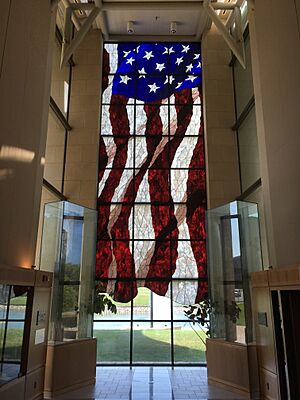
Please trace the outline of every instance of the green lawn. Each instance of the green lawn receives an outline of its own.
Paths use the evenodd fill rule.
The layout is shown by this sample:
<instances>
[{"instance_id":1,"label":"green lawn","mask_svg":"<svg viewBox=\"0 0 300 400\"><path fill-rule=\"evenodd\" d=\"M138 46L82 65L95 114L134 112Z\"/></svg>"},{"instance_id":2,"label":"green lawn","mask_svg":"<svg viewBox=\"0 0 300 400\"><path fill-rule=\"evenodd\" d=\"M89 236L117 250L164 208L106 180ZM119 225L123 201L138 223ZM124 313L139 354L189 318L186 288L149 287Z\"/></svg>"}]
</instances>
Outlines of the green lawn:
<instances>
[{"instance_id":1,"label":"green lawn","mask_svg":"<svg viewBox=\"0 0 300 400\"><path fill-rule=\"evenodd\" d=\"M15 297L10 300L10 304L13 305L18 306L16 305L25 306L27 301L27 297L25 296L18 296L20 297Z\"/></svg>"},{"instance_id":2,"label":"green lawn","mask_svg":"<svg viewBox=\"0 0 300 400\"><path fill-rule=\"evenodd\" d=\"M171 339L169 330L161 329L148 329L144 330L135 330L133 341L133 360L136 362L170 362L170 343ZM129 362L129 340L130 342L129 330L96 330L93 335L98 339L97 356L97 362ZM174 349L175 361L190 362L205 362L205 346L193 330L178 330L174 329ZM206 337L205 333L201 332L200 334L204 341Z\"/></svg>"},{"instance_id":3,"label":"green lawn","mask_svg":"<svg viewBox=\"0 0 300 400\"><path fill-rule=\"evenodd\" d=\"M138 289L138 294L136 298L135 296L134 302L134 306L149 306L150 304L150 293L149 289L141 287L141 288ZM131 303L132 302L124 303L114 302L117 307L117 309L120 307L130 307Z\"/></svg>"},{"instance_id":4,"label":"green lawn","mask_svg":"<svg viewBox=\"0 0 300 400\"><path fill-rule=\"evenodd\" d=\"M5 359L18 360L22 359L21 358L21 350L23 339L23 330L21 329L8 329L7 332L5 349L5 353L4 355ZM0 339L1 345L4 335L4 330L2 327L0 330Z\"/></svg>"},{"instance_id":5,"label":"green lawn","mask_svg":"<svg viewBox=\"0 0 300 400\"><path fill-rule=\"evenodd\" d=\"M241 310L239 318L237 321L237 325L241 326L245 326L245 316L244 303L237 303L238 306Z\"/></svg>"}]
</instances>

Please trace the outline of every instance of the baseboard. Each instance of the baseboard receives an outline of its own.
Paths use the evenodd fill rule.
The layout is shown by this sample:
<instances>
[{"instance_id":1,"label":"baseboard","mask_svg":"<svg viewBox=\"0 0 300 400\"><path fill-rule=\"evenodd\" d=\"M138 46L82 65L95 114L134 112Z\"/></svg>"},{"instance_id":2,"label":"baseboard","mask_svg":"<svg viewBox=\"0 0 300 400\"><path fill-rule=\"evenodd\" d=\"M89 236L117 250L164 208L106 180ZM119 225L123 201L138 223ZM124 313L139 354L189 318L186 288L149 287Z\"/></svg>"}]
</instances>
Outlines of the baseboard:
<instances>
[{"instance_id":1,"label":"baseboard","mask_svg":"<svg viewBox=\"0 0 300 400\"><path fill-rule=\"evenodd\" d=\"M246 396L249 399L251 399L251 395L249 391L249 390L237 385L229 383L220 379L213 378L209 377L208 379L208 383L215 386L219 387L219 388L227 390L232 391L240 395Z\"/></svg>"},{"instance_id":2,"label":"baseboard","mask_svg":"<svg viewBox=\"0 0 300 400\"><path fill-rule=\"evenodd\" d=\"M58 396L67 392L76 390L89 385L94 385L96 380L94 379L96 378L91 378L91 379L67 386L58 390L53 391L45 390L44 393L44 399L51 399L54 397Z\"/></svg>"}]
</instances>

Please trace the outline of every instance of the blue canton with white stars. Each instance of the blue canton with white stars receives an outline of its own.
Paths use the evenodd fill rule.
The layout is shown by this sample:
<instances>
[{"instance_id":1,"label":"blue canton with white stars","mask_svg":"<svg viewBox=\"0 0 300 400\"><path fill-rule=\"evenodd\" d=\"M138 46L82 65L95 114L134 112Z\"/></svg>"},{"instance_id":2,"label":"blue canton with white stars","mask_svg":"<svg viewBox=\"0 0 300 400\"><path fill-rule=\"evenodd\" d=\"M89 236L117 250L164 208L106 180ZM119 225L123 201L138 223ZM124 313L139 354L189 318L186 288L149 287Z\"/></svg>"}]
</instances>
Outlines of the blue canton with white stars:
<instances>
[{"instance_id":1,"label":"blue canton with white stars","mask_svg":"<svg viewBox=\"0 0 300 400\"><path fill-rule=\"evenodd\" d=\"M170 43L166 44L162 43L150 43L139 44L125 43L118 45L118 67L113 82L112 93L147 102L159 101L168 97L180 90L190 88L199 87L201 83L201 72L202 68L201 61L200 45L197 43Z\"/></svg>"}]
</instances>

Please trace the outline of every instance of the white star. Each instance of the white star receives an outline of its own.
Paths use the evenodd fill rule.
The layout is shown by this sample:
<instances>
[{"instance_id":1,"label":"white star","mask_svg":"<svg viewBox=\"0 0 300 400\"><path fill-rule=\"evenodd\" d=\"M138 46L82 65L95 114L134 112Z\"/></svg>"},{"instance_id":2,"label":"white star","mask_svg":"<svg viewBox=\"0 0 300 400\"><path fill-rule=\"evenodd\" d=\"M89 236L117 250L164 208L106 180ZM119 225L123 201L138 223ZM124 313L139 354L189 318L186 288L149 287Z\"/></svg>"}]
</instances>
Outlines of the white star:
<instances>
[{"instance_id":1,"label":"white star","mask_svg":"<svg viewBox=\"0 0 300 400\"><path fill-rule=\"evenodd\" d=\"M186 53L190 50L190 46L188 44L187 46L183 45L182 46L183 48L181 52L185 52Z\"/></svg>"},{"instance_id":2,"label":"white star","mask_svg":"<svg viewBox=\"0 0 300 400\"><path fill-rule=\"evenodd\" d=\"M165 84L169 83L171 86L172 82L176 79L171 75L170 76L166 76L166 79L164 83Z\"/></svg>"},{"instance_id":3,"label":"white star","mask_svg":"<svg viewBox=\"0 0 300 400\"><path fill-rule=\"evenodd\" d=\"M139 45L136 50L137 53L139 53L139 48L142 46Z\"/></svg>"},{"instance_id":4,"label":"white star","mask_svg":"<svg viewBox=\"0 0 300 400\"><path fill-rule=\"evenodd\" d=\"M132 57L131 56L128 60L127 58L126 64L128 64L132 65L132 63L136 60Z\"/></svg>"},{"instance_id":5,"label":"white star","mask_svg":"<svg viewBox=\"0 0 300 400\"><path fill-rule=\"evenodd\" d=\"M150 89L149 93L153 92L156 93L157 89L161 88L155 85L157 84L155 83L151 85L148 85L148 86Z\"/></svg>"},{"instance_id":6,"label":"white star","mask_svg":"<svg viewBox=\"0 0 300 400\"><path fill-rule=\"evenodd\" d=\"M145 54L143 58L146 58L148 60L153 57L155 56L153 55L151 50L150 52L145 51Z\"/></svg>"},{"instance_id":7,"label":"white star","mask_svg":"<svg viewBox=\"0 0 300 400\"><path fill-rule=\"evenodd\" d=\"M199 60L199 62L196 68L201 68L202 66L201 62Z\"/></svg>"},{"instance_id":8,"label":"white star","mask_svg":"<svg viewBox=\"0 0 300 400\"><path fill-rule=\"evenodd\" d=\"M177 89L181 86L183 82L178 82L178 83L175 89Z\"/></svg>"},{"instance_id":9,"label":"white star","mask_svg":"<svg viewBox=\"0 0 300 400\"><path fill-rule=\"evenodd\" d=\"M123 58L126 58L131 52L131 50L127 51L123 51L124 55Z\"/></svg>"},{"instance_id":10,"label":"white star","mask_svg":"<svg viewBox=\"0 0 300 400\"><path fill-rule=\"evenodd\" d=\"M194 60L196 60L200 58L200 54L194 54Z\"/></svg>"},{"instance_id":11,"label":"white star","mask_svg":"<svg viewBox=\"0 0 300 400\"><path fill-rule=\"evenodd\" d=\"M183 60L183 57L180 57L179 59L178 57L175 63L176 64L179 66L181 62L182 64Z\"/></svg>"},{"instance_id":12,"label":"white star","mask_svg":"<svg viewBox=\"0 0 300 400\"><path fill-rule=\"evenodd\" d=\"M165 69L165 65L163 62L162 64L156 63L156 70L159 70L161 73L162 69Z\"/></svg>"},{"instance_id":13,"label":"white star","mask_svg":"<svg viewBox=\"0 0 300 400\"><path fill-rule=\"evenodd\" d=\"M196 76L189 75L187 79L185 80L187 81L191 81L192 82L198 77Z\"/></svg>"},{"instance_id":14,"label":"white star","mask_svg":"<svg viewBox=\"0 0 300 400\"><path fill-rule=\"evenodd\" d=\"M172 46L171 48L170 46L169 50L167 47L164 47L165 49L164 53L161 54L168 54L175 53Z\"/></svg>"},{"instance_id":15,"label":"white star","mask_svg":"<svg viewBox=\"0 0 300 400\"><path fill-rule=\"evenodd\" d=\"M133 79L131 78L126 75L122 75L120 76L121 80L120 83L123 83L127 85L127 83L130 79L131 80Z\"/></svg>"},{"instance_id":16,"label":"white star","mask_svg":"<svg viewBox=\"0 0 300 400\"><path fill-rule=\"evenodd\" d=\"M192 70L193 66L192 62L191 64L186 67L186 72L190 72Z\"/></svg>"},{"instance_id":17,"label":"white star","mask_svg":"<svg viewBox=\"0 0 300 400\"><path fill-rule=\"evenodd\" d=\"M146 72L144 68L140 69L142 70L138 70L139 74L142 74L138 77L141 78L147 78L145 76Z\"/></svg>"}]
</instances>

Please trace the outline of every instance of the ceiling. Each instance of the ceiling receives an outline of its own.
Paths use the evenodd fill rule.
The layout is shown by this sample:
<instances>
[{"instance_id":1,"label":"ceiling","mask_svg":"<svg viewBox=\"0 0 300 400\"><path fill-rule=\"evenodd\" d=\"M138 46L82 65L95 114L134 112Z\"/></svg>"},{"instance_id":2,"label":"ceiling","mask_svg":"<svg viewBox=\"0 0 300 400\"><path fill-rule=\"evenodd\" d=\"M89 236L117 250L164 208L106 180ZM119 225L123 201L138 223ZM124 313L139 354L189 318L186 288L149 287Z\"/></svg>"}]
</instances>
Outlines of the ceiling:
<instances>
[{"instance_id":1,"label":"ceiling","mask_svg":"<svg viewBox=\"0 0 300 400\"><path fill-rule=\"evenodd\" d=\"M243 35L243 17L247 8L245 0L187 0L183 1L175 0L51 0L53 8L58 5L57 21L63 37L63 44L61 66L67 62L80 42L91 27L101 30L103 37L105 41L167 41L171 42L200 41L203 35L210 27L213 21L222 36L243 67L245 68L245 53ZM72 27L74 23L77 32L72 40ZM170 33L171 22L175 27L174 32ZM131 33L128 32L128 23L132 26Z\"/></svg>"},{"instance_id":2,"label":"ceiling","mask_svg":"<svg viewBox=\"0 0 300 400\"><path fill-rule=\"evenodd\" d=\"M199 40L204 32L210 25L210 20L203 8L202 3L197 0L187 1L165 1L153 0L131 1L123 0L119 1L113 0L102 2L103 6L102 16L99 16L96 20L97 26L101 28L101 17L107 25L108 36L112 40L119 40L126 37L126 40L136 40L138 35L141 39L146 35L149 41L151 36L156 39L169 40ZM133 21L134 34L130 35L127 32L127 21ZM174 34L170 34L170 22L175 20L177 32Z\"/></svg>"},{"instance_id":3,"label":"ceiling","mask_svg":"<svg viewBox=\"0 0 300 400\"><path fill-rule=\"evenodd\" d=\"M177 0L108 0L104 1L100 0L62 0L59 4L59 11L61 22L59 25L63 26L63 15L65 7L69 4L76 3L95 3L101 10L94 23L93 28L101 30L106 41L120 41L124 40L129 41L146 40L185 41L199 41L205 30L209 29L211 25L211 21L203 7L203 0L187 0L183 1ZM81 21L87 17L90 11L76 11L77 19ZM127 34L127 21L133 21L134 34ZM176 34L170 34L170 24L172 21L176 22Z\"/></svg>"}]
</instances>

